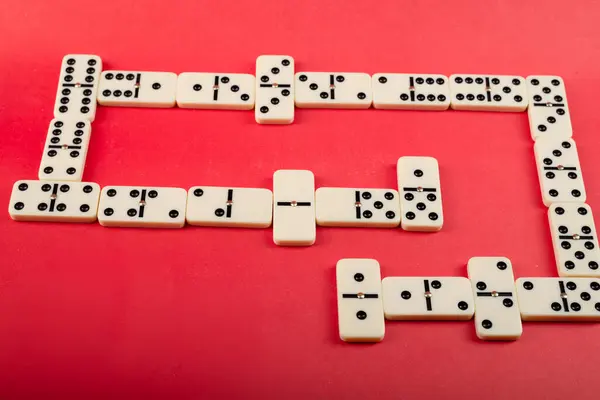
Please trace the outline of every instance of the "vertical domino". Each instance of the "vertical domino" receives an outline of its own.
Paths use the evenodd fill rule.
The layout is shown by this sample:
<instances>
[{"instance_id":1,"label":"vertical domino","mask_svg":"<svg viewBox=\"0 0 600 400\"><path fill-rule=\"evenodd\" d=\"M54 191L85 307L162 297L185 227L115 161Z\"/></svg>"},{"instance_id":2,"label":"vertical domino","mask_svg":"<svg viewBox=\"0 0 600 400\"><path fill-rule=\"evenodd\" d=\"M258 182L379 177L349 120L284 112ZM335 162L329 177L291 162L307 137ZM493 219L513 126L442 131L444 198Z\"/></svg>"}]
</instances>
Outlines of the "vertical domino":
<instances>
[{"instance_id":1,"label":"vertical domino","mask_svg":"<svg viewBox=\"0 0 600 400\"><path fill-rule=\"evenodd\" d=\"M436 159L431 157L412 157L407 156L399 158L397 165L398 191L400 196L401 226L406 231L438 231L442 228L444 220L443 215L440 179L438 163Z\"/></svg>"},{"instance_id":2,"label":"vertical domino","mask_svg":"<svg viewBox=\"0 0 600 400\"><path fill-rule=\"evenodd\" d=\"M291 56L281 55L262 55L257 58L256 63L256 83L255 116L256 122L260 124L289 124L293 122L294 118L294 100L295 96L294 85L294 60Z\"/></svg>"},{"instance_id":3,"label":"vertical domino","mask_svg":"<svg viewBox=\"0 0 600 400\"><path fill-rule=\"evenodd\" d=\"M96 55L74 54L68 54L63 59L61 65L61 69L54 110L54 117L60 119L85 119L94 122L96 110L96 100L100 74L102 70L102 61L100 57Z\"/></svg>"},{"instance_id":4,"label":"vertical domino","mask_svg":"<svg viewBox=\"0 0 600 400\"><path fill-rule=\"evenodd\" d=\"M543 202L546 206L559 202L572 202L581 203L585 202L587 197L577 149L575 141L572 139L539 138L534 145L534 151Z\"/></svg>"},{"instance_id":5,"label":"vertical domino","mask_svg":"<svg viewBox=\"0 0 600 400\"><path fill-rule=\"evenodd\" d=\"M336 277L339 333L342 340L348 342L378 342L383 339L385 332L383 307L381 295L381 279L379 262L372 259L340 259L336 266Z\"/></svg>"},{"instance_id":6,"label":"vertical domino","mask_svg":"<svg viewBox=\"0 0 600 400\"><path fill-rule=\"evenodd\" d=\"M471 281L475 303L475 325L477 336L483 340L517 340L522 334L521 318L516 293L512 265L509 259L504 257L472 257L467 264L468 276Z\"/></svg>"},{"instance_id":7,"label":"vertical domino","mask_svg":"<svg viewBox=\"0 0 600 400\"><path fill-rule=\"evenodd\" d=\"M559 277L595 277L600 278L600 251L598 247L598 240L592 210L589 205L581 203L554 203L548 210L549 222L556 263Z\"/></svg>"},{"instance_id":8,"label":"vertical domino","mask_svg":"<svg viewBox=\"0 0 600 400\"><path fill-rule=\"evenodd\" d=\"M76 181L81 181L82 179L90 139L91 129L91 122L84 119L53 119L50 124L47 135L45 146L38 174L39 180Z\"/></svg>"},{"instance_id":9,"label":"vertical domino","mask_svg":"<svg viewBox=\"0 0 600 400\"><path fill-rule=\"evenodd\" d=\"M558 76L528 76L526 79L529 99L528 116L531 136L534 141L540 138L567 139L571 138L573 134L569 108L567 101L565 85L563 79Z\"/></svg>"},{"instance_id":10,"label":"vertical domino","mask_svg":"<svg viewBox=\"0 0 600 400\"><path fill-rule=\"evenodd\" d=\"M311 171L303 170L279 170L274 173L273 180L274 211L273 218L273 239L275 244L283 246L310 246L315 242L316 232L314 175Z\"/></svg>"}]
</instances>

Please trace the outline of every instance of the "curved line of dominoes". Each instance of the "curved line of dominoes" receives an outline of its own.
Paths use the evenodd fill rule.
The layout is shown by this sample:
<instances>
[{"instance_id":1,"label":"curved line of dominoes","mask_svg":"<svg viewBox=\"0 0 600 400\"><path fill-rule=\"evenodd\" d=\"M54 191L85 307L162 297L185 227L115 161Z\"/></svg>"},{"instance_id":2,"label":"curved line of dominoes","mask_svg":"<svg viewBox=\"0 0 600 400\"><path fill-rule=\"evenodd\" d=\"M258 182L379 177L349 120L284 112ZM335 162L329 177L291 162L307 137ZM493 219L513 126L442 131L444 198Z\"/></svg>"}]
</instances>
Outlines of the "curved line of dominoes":
<instances>
[{"instance_id":1,"label":"curved line of dominoes","mask_svg":"<svg viewBox=\"0 0 600 400\"><path fill-rule=\"evenodd\" d=\"M572 129L564 82L559 76L450 75L424 74L324 72L295 72L292 56L266 55L257 57L255 74L209 73L182 73L135 71L102 71L102 61L99 56L71 54L63 58L54 111L37 180L16 181L9 205L9 216L18 221L98 222L104 226L135 227L182 227L186 225L265 228L273 225L273 242L283 246L305 246L314 244L317 226L398 227L411 231L438 231L444 225L438 163L432 157L401 157L398 161L398 189L348 188L320 188L315 191L314 175L308 170L279 170L274 173L273 191L259 188L193 187L189 189L157 187L110 186L100 189L99 184L81 182L97 103L109 106L215 109L255 110L255 120L261 124L292 124L295 107L418 110L444 111L448 109L481 111L528 112L543 202L549 209L549 218L559 278L522 278L515 291L514 280L508 259L474 257L469 263L471 299L461 301L457 309L436 311L445 304L435 292L448 282L450 298L458 293L451 278L392 278L382 286L377 261L344 259L338 263L338 298L341 338L348 341L380 341L383 337L383 316L392 319L470 319L474 311L478 336L484 339L515 339L521 335L520 318L540 320L600 320L600 283L596 278L600 277L598 243L591 209L586 203L586 194ZM401 302L425 296L425 310L398 307ZM402 287L413 279L424 285L424 292L414 297ZM502 306L513 313L511 318L502 315ZM575 292L581 298L572 300Z\"/></svg>"}]
</instances>

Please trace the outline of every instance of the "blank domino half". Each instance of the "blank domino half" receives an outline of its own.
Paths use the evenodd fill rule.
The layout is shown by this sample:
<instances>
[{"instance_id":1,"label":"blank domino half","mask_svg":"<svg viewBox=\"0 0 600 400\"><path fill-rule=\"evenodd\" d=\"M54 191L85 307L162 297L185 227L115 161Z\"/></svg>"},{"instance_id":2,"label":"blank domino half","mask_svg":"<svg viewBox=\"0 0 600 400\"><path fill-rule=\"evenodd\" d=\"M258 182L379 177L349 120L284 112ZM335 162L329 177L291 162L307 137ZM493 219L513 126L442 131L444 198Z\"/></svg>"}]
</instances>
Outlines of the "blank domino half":
<instances>
[{"instance_id":1,"label":"blank domino half","mask_svg":"<svg viewBox=\"0 0 600 400\"><path fill-rule=\"evenodd\" d=\"M347 342L378 342L383 339L385 332L384 317L381 290L381 279L379 262L372 259L342 259L337 262L336 269L336 277L339 333L341 339Z\"/></svg>"},{"instance_id":2,"label":"blank domino half","mask_svg":"<svg viewBox=\"0 0 600 400\"><path fill-rule=\"evenodd\" d=\"M347 188L335 188L321 187L316 190L316 220L318 225L323 226L356 227L373 227L390 228L397 227L400 222L400 215L398 195L397 190L389 189Z\"/></svg>"},{"instance_id":3,"label":"blank domino half","mask_svg":"<svg viewBox=\"0 0 600 400\"><path fill-rule=\"evenodd\" d=\"M384 313L387 320L468 320L472 318L475 308L470 280L463 277L385 277L382 283Z\"/></svg>"},{"instance_id":4,"label":"blank domino half","mask_svg":"<svg viewBox=\"0 0 600 400\"><path fill-rule=\"evenodd\" d=\"M401 225L404 230L411 231L439 231L442 227L444 222L439 169L437 159L430 157L420 157L407 156L399 158L397 165L398 189L400 197Z\"/></svg>"},{"instance_id":5,"label":"blank domino half","mask_svg":"<svg viewBox=\"0 0 600 400\"><path fill-rule=\"evenodd\" d=\"M273 216L273 239L275 244L283 246L309 246L315 243L316 235L315 204L315 186L313 172L306 170L279 170L274 173L273 180L274 209Z\"/></svg>"},{"instance_id":6,"label":"blank domino half","mask_svg":"<svg viewBox=\"0 0 600 400\"><path fill-rule=\"evenodd\" d=\"M331 72L298 72L295 77L295 103L298 108L336 108L359 109L368 109L371 105L372 99L371 76L365 73Z\"/></svg>"},{"instance_id":7,"label":"blank domino half","mask_svg":"<svg viewBox=\"0 0 600 400\"><path fill-rule=\"evenodd\" d=\"M475 304L475 325L477 336L483 340L518 340L522 334L521 318L516 293L512 265L509 259L504 257L473 257L467 262L468 276L471 282Z\"/></svg>"},{"instance_id":8,"label":"blank domino half","mask_svg":"<svg viewBox=\"0 0 600 400\"><path fill-rule=\"evenodd\" d=\"M592 278L558 278L536 277L517 278L516 285L522 321L600 321L600 280Z\"/></svg>"},{"instance_id":9,"label":"blank domino half","mask_svg":"<svg viewBox=\"0 0 600 400\"><path fill-rule=\"evenodd\" d=\"M14 184L9 204L9 214L13 220L22 221L76 222L96 222L97 215L98 201L100 194L100 187L97 183L75 182L58 182L27 180L21 180Z\"/></svg>"},{"instance_id":10,"label":"blank domino half","mask_svg":"<svg viewBox=\"0 0 600 400\"><path fill-rule=\"evenodd\" d=\"M176 102L177 80L177 74L168 72L125 71L109 71L102 72L98 92L98 101L101 105L106 106L142 107L163 108L169 108L174 107Z\"/></svg>"},{"instance_id":11,"label":"blank domino half","mask_svg":"<svg viewBox=\"0 0 600 400\"><path fill-rule=\"evenodd\" d=\"M255 79L253 75L247 74L219 73L182 73L178 76L177 85L177 105L181 108L214 109L249 110L254 107Z\"/></svg>"},{"instance_id":12,"label":"blank domino half","mask_svg":"<svg viewBox=\"0 0 600 400\"><path fill-rule=\"evenodd\" d=\"M272 193L269 189L254 188L216 187L206 186L191 187L188 193L186 219L189 225L205 226L232 227L265 228L271 226L273 197Z\"/></svg>"},{"instance_id":13,"label":"blank domino half","mask_svg":"<svg viewBox=\"0 0 600 400\"><path fill-rule=\"evenodd\" d=\"M104 226L113 227L173 228L180 228L184 226L187 197L187 192L181 188L121 186L109 186L103 188L100 199L98 215L99 223Z\"/></svg>"}]
</instances>

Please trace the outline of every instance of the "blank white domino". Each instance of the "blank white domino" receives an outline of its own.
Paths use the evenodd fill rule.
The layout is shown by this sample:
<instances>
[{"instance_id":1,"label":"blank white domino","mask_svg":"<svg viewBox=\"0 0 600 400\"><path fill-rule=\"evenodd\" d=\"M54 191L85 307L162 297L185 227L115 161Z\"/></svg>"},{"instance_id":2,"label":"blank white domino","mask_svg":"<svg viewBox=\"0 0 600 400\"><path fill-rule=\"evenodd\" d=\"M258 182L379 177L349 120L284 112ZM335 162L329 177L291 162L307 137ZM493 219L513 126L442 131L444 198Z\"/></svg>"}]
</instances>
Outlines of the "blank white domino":
<instances>
[{"instance_id":1,"label":"blank white domino","mask_svg":"<svg viewBox=\"0 0 600 400\"><path fill-rule=\"evenodd\" d=\"M354 227L387 227L391 228L399 226L400 216L398 192L392 189L341 188L321 187L316 190L316 220L318 225L323 226Z\"/></svg>"},{"instance_id":2,"label":"blank white domino","mask_svg":"<svg viewBox=\"0 0 600 400\"><path fill-rule=\"evenodd\" d=\"M489 111L506 112L516 112L525 111L528 105L528 100L525 79L519 76L454 74L449 77L451 97L451 107L455 110Z\"/></svg>"},{"instance_id":3,"label":"blank white domino","mask_svg":"<svg viewBox=\"0 0 600 400\"><path fill-rule=\"evenodd\" d=\"M248 188L197 186L191 188L188 192L186 219L188 224L200 226L232 227L265 228L271 226L273 197L271 190L259 188Z\"/></svg>"},{"instance_id":4,"label":"blank white domino","mask_svg":"<svg viewBox=\"0 0 600 400\"><path fill-rule=\"evenodd\" d=\"M187 192L183 188L120 186L109 186L103 188L100 199L98 218L100 224L109 227L132 227L155 228L179 228L184 227L187 196Z\"/></svg>"},{"instance_id":5,"label":"blank white domino","mask_svg":"<svg viewBox=\"0 0 600 400\"><path fill-rule=\"evenodd\" d=\"M516 284L520 311L522 320L527 321L600 321L600 280L592 278L555 278L527 277L517 279Z\"/></svg>"},{"instance_id":6,"label":"blank white domino","mask_svg":"<svg viewBox=\"0 0 600 400\"><path fill-rule=\"evenodd\" d=\"M91 130L91 122L84 119L54 119L50 122L43 154L38 174L39 180L76 181L81 181L84 169L86 157L89 145Z\"/></svg>"},{"instance_id":7,"label":"blank white domino","mask_svg":"<svg viewBox=\"0 0 600 400\"><path fill-rule=\"evenodd\" d=\"M468 320L472 318L475 305L470 281L463 277L387 277L382 280L384 314L387 320Z\"/></svg>"},{"instance_id":8,"label":"blank white domino","mask_svg":"<svg viewBox=\"0 0 600 400\"><path fill-rule=\"evenodd\" d=\"M336 277L339 333L342 340L348 342L378 342L383 339L385 332L384 317L382 299L380 265L375 259L342 259L337 262L336 269Z\"/></svg>"},{"instance_id":9,"label":"blank white domino","mask_svg":"<svg viewBox=\"0 0 600 400\"><path fill-rule=\"evenodd\" d=\"M529 99L528 116L531 136L534 140L545 137L559 139L567 139L573 136L572 127L564 82L562 78L558 76L528 76L526 79Z\"/></svg>"},{"instance_id":10,"label":"blank white domino","mask_svg":"<svg viewBox=\"0 0 600 400\"><path fill-rule=\"evenodd\" d=\"M104 71L101 76L98 92L98 101L101 105L106 106L143 107L162 108L170 108L175 106L177 86L177 74L169 72L115 71Z\"/></svg>"},{"instance_id":11,"label":"blank white domino","mask_svg":"<svg viewBox=\"0 0 600 400\"><path fill-rule=\"evenodd\" d=\"M430 157L420 157L406 156L399 159L397 164L398 190L400 197L401 227L408 231L439 231L443 225L443 213L439 169L437 159Z\"/></svg>"},{"instance_id":12,"label":"blank white domino","mask_svg":"<svg viewBox=\"0 0 600 400\"><path fill-rule=\"evenodd\" d=\"M294 60L291 56L283 55L262 55L257 58L256 63L256 85L255 118L256 122L260 124L291 124L294 119Z\"/></svg>"},{"instance_id":13,"label":"blank white domino","mask_svg":"<svg viewBox=\"0 0 600 400\"><path fill-rule=\"evenodd\" d=\"M548 210L549 223L556 262L559 276L568 277L600 277L600 252L598 248L598 238L591 206L581 203L554 203Z\"/></svg>"},{"instance_id":14,"label":"blank white domino","mask_svg":"<svg viewBox=\"0 0 600 400\"><path fill-rule=\"evenodd\" d=\"M298 72L295 77L295 103L298 108L333 108L366 109L370 107L372 99L371 76L365 73L333 72Z\"/></svg>"},{"instance_id":15,"label":"blank white domino","mask_svg":"<svg viewBox=\"0 0 600 400\"><path fill-rule=\"evenodd\" d=\"M556 202L585 202L587 197L582 174L579 158L575 141L572 139L556 139L547 137L536 140L534 147L534 151L543 202L547 207Z\"/></svg>"},{"instance_id":16,"label":"blank white domino","mask_svg":"<svg viewBox=\"0 0 600 400\"><path fill-rule=\"evenodd\" d=\"M9 214L13 220L22 221L78 222L92 222L96 221L100 187L97 183L77 182L58 182L27 180L21 180L14 184L9 204Z\"/></svg>"},{"instance_id":17,"label":"blank white domino","mask_svg":"<svg viewBox=\"0 0 600 400\"><path fill-rule=\"evenodd\" d=\"M283 246L311 246L315 241L316 237L314 176L312 172L307 170L279 170L274 173L273 180L274 209L273 216L273 239L275 244Z\"/></svg>"},{"instance_id":18,"label":"blank white domino","mask_svg":"<svg viewBox=\"0 0 600 400\"><path fill-rule=\"evenodd\" d=\"M373 102L374 108L381 109L428 110L430 111L443 110L447 110L450 105L450 91L447 76L436 74L408 74L386 73L379 73L372 76Z\"/></svg>"},{"instance_id":19,"label":"blank white domino","mask_svg":"<svg viewBox=\"0 0 600 400\"><path fill-rule=\"evenodd\" d=\"M178 107L183 108L210 109L249 110L254 107L255 79L253 75L247 74L219 73L182 73L178 76L177 85L177 93L176 97Z\"/></svg>"},{"instance_id":20,"label":"blank white domino","mask_svg":"<svg viewBox=\"0 0 600 400\"><path fill-rule=\"evenodd\" d=\"M517 340L522 334L521 317L515 291L515 285L511 261L504 257L474 257L469 260L467 267L475 301L475 325L477 336L483 340Z\"/></svg>"},{"instance_id":21,"label":"blank white domino","mask_svg":"<svg viewBox=\"0 0 600 400\"><path fill-rule=\"evenodd\" d=\"M66 118L94 120L96 111L96 101L99 78L102 70L102 61L100 57L96 55L74 54L68 54L63 59L61 63L61 70L55 103L54 114L56 118L64 119Z\"/></svg>"}]
</instances>

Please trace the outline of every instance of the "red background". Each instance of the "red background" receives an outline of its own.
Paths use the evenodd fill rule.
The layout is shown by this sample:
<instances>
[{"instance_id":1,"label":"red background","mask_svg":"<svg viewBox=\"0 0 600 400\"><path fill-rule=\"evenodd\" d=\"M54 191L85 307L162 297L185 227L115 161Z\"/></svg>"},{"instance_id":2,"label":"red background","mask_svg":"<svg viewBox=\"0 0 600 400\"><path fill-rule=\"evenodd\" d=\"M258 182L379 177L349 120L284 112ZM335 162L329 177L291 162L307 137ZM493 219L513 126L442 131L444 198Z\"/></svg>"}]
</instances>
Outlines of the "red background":
<instances>
[{"instance_id":1,"label":"red background","mask_svg":"<svg viewBox=\"0 0 600 400\"><path fill-rule=\"evenodd\" d=\"M189 228L177 230L111 229L90 225L13 222L6 212L0 219L0 398L280 398L365 399L514 398L597 398L600 326L588 324L525 323L523 337L515 343L488 343L477 340L472 322L388 322L384 342L374 345L349 345L338 340L334 265L342 257L370 257L380 261L383 276L466 275L466 261L473 255L507 255L513 262L516 276L557 276L545 208L541 201L526 113L296 110L296 122L289 126L256 125L253 112L106 108L98 107L84 179L102 184L171 186L226 185L272 188L272 173L279 168L305 168L315 172L317 186L396 187L395 162L401 155L430 155L440 160L446 224L438 234L407 233L401 230L318 228L316 245L306 248L282 248L272 244L272 230ZM592 1L322 1L305 0L169 1L3 1L0 17L0 197L6 208L14 180L35 179L53 106L61 59L66 53L90 53L102 56L105 69L254 73L254 61L259 54L292 54L297 70L442 73L555 74L564 77L590 205L600 214L598 111L600 44L598 21L600 3Z\"/></svg>"}]
</instances>

